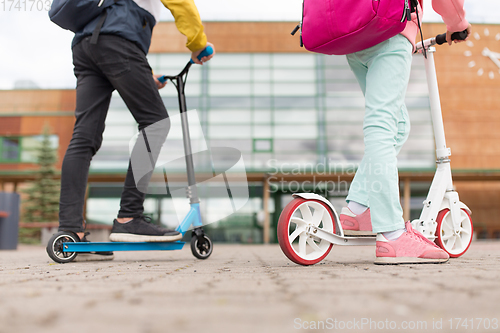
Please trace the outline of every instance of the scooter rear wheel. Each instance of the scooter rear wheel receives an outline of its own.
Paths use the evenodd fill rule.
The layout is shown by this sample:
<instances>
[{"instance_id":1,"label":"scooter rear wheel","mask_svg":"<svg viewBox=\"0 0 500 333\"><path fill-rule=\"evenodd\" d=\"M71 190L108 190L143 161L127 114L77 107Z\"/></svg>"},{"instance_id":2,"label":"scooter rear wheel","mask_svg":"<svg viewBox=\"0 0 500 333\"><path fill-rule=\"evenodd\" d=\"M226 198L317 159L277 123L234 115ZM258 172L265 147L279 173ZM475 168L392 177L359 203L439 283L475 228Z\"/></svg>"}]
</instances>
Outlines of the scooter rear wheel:
<instances>
[{"instance_id":1,"label":"scooter rear wheel","mask_svg":"<svg viewBox=\"0 0 500 333\"><path fill-rule=\"evenodd\" d=\"M335 232L335 218L330 209L325 203L315 200L308 200L301 198L295 198L288 204L282 212L279 218L277 230L278 241L283 252L289 259L295 263L302 265L312 265L317 263L324 259L329 253L333 245L325 240L315 238L306 234L306 227L312 225L330 232Z\"/></svg>"},{"instance_id":2,"label":"scooter rear wheel","mask_svg":"<svg viewBox=\"0 0 500 333\"><path fill-rule=\"evenodd\" d=\"M78 236L72 232L60 231L53 235L50 239L47 245L46 250L48 254L51 259L58 263L67 263L72 261L76 258L77 254L76 252L63 252L63 243L78 242L79 240Z\"/></svg>"},{"instance_id":3,"label":"scooter rear wheel","mask_svg":"<svg viewBox=\"0 0 500 333\"><path fill-rule=\"evenodd\" d=\"M454 230L452 218L450 210L447 208L440 211L437 217L436 244L446 251L450 256L454 258L462 256L468 249L472 241L473 231L473 224L470 215L465 209L461 209L459 230Z\"/></svg>"}]
</instances>

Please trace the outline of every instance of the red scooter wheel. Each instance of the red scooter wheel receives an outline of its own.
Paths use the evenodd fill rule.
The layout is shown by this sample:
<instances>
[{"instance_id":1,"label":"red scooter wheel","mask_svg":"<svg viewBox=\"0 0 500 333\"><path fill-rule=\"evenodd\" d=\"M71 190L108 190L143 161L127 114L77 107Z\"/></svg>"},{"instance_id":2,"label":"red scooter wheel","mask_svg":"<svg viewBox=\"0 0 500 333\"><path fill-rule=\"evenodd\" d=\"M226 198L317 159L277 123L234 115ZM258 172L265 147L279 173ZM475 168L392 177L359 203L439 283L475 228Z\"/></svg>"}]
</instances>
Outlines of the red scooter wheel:
<instances>
[{"instance_id":1,"label":"red scooter wheel","mask_svg":"<svg viewBox=\"0 0 500 333\"><path fill-rule=\"evenodd\" d=\"M454 258L462 256L468 249L472 241L473 231L473 224L469 213L464 209L460 209L460 224L458 230L454 230L453 223L450 210L448 208L440 211L437 217L437 225L435 243L447 252L450 256Z\"/></svg>"},{"instance_id":2,"label":"red scooter wheel","mask_svg":"<svg viewBox=\"0 0 500 333\"><path fill-rule=\"evenodd\" d=\"M282 212L279 218L277 230L278 241L283 252L289 259L295 263L302 265L312 265L317 263L324 259L329 253L333 245L332 243L306 234L306 226L313 225L324 230L335 233L335 218L330 208L325 203L315 200L308 200L301 198L295 198L288 204Z\"/></svg>"}]
</instances>

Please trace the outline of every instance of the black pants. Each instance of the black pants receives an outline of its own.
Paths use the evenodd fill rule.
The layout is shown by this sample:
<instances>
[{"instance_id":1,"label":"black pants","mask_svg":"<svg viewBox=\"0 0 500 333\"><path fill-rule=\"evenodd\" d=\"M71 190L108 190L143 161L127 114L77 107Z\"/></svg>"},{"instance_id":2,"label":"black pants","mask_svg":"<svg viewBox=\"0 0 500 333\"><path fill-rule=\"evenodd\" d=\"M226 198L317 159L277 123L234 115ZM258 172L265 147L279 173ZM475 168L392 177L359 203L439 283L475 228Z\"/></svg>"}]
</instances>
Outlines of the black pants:
<instances>
[{"instance_id":1,"label":"black pants","mask_svg":"<svg viewBox=\"0 0 500 333\"><path fill-rule=\"evenodd\" d=\"M73 134L62 164L59 222L59 230L83 232L83 211L90 161L102 145L102 136L112 93L116 88L139 126L139 130L168 117L168 115L152 76L152 72L145 55L135 44L120 37L109 35L100 35L97 44L90 44L89 36L73 47L73 60L75 76L77 77L75 123ZM135 217L143 214L145 194L137 189L130 162L121 197L119 217ZM164 140L169 129L165 131Z\"/></svg>"}]
</instances>

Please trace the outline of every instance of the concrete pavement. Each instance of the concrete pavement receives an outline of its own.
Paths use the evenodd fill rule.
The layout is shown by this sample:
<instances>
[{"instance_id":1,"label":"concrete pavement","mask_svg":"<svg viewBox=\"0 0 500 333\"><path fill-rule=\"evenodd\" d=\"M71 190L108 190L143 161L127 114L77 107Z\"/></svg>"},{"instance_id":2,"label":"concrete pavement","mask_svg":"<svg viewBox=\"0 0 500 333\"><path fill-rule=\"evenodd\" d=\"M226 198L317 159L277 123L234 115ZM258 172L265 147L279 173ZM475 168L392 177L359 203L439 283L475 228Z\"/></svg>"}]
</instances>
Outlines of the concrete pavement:
<instances>
[{"instance_id":1,"label":"concrete pavement","mask_svg":"<svg viewBox=\"0 0 500 333\"><path fill-rule=\"evenodd\" d=\"M314 266L304 267L293 264L282 253L278 245L232 245L214 244L214 254L206 261L194 259L188 247L181 251L159 252L116 252L114 261L55 264L47 256L43 247L21 245L17 251L0 251L0 333L15 332L207 332L296 332L304 331L331 332L407 331L420 332L500 332L500 241L475 241L464 256L441 265L373 266L374 247L335 247L324 261Z\"/></svg>"}]
</instances>

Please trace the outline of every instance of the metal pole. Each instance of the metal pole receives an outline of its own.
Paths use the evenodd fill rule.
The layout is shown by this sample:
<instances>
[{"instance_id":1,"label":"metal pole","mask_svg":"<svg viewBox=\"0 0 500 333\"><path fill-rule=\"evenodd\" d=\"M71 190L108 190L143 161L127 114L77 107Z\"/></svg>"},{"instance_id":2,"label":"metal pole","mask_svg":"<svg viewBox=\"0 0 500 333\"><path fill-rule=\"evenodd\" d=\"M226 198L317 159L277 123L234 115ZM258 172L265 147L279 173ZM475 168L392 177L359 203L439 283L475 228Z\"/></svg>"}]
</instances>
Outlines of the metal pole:
<instances>
[{"instance_id":1,"label":"metal pole","mask_svg":"<svg viewBox=\"0 0 500 333\"><path fill-rule=\"evenodd\" d=\"M270 240L270 227L269 206L269 201L270 195L268 178L267 175L264 179L263 190L263 207L264 213L263 234L263 243L265 244L269 244Z\"/></svg>"},{"instance_id":2,"label":"metal pole","mask_svg":"<svg viewBox=\"0 0 500 333\"><path fill-rule=\"evenodd\" d=\"M425 64L429 95L432 121L436 145L437 160L449 157L451 153L449 149L446 145L444 130L444 125L442 115L439 93L438 84L433 55L435 51L435 47L429 47L427 54L427 59L425 59Z\"/></svg>"},{"instance_id":3,"label":"metal pole","mask_svg":"<svg viewBox=\"0 0 500 333\"><path fill-rule=\"evenodd\" d=\"M196 189L196 182L195 177L191 143L188 123L186 102L184 90L184 84L182 76L177 76L177 85L179 102L181 119L183 136L183 142L185 154L188 182L191 192L189 197L191 203L198 203L199 201L198 195Z\"/></svg>"}]
</instances>

